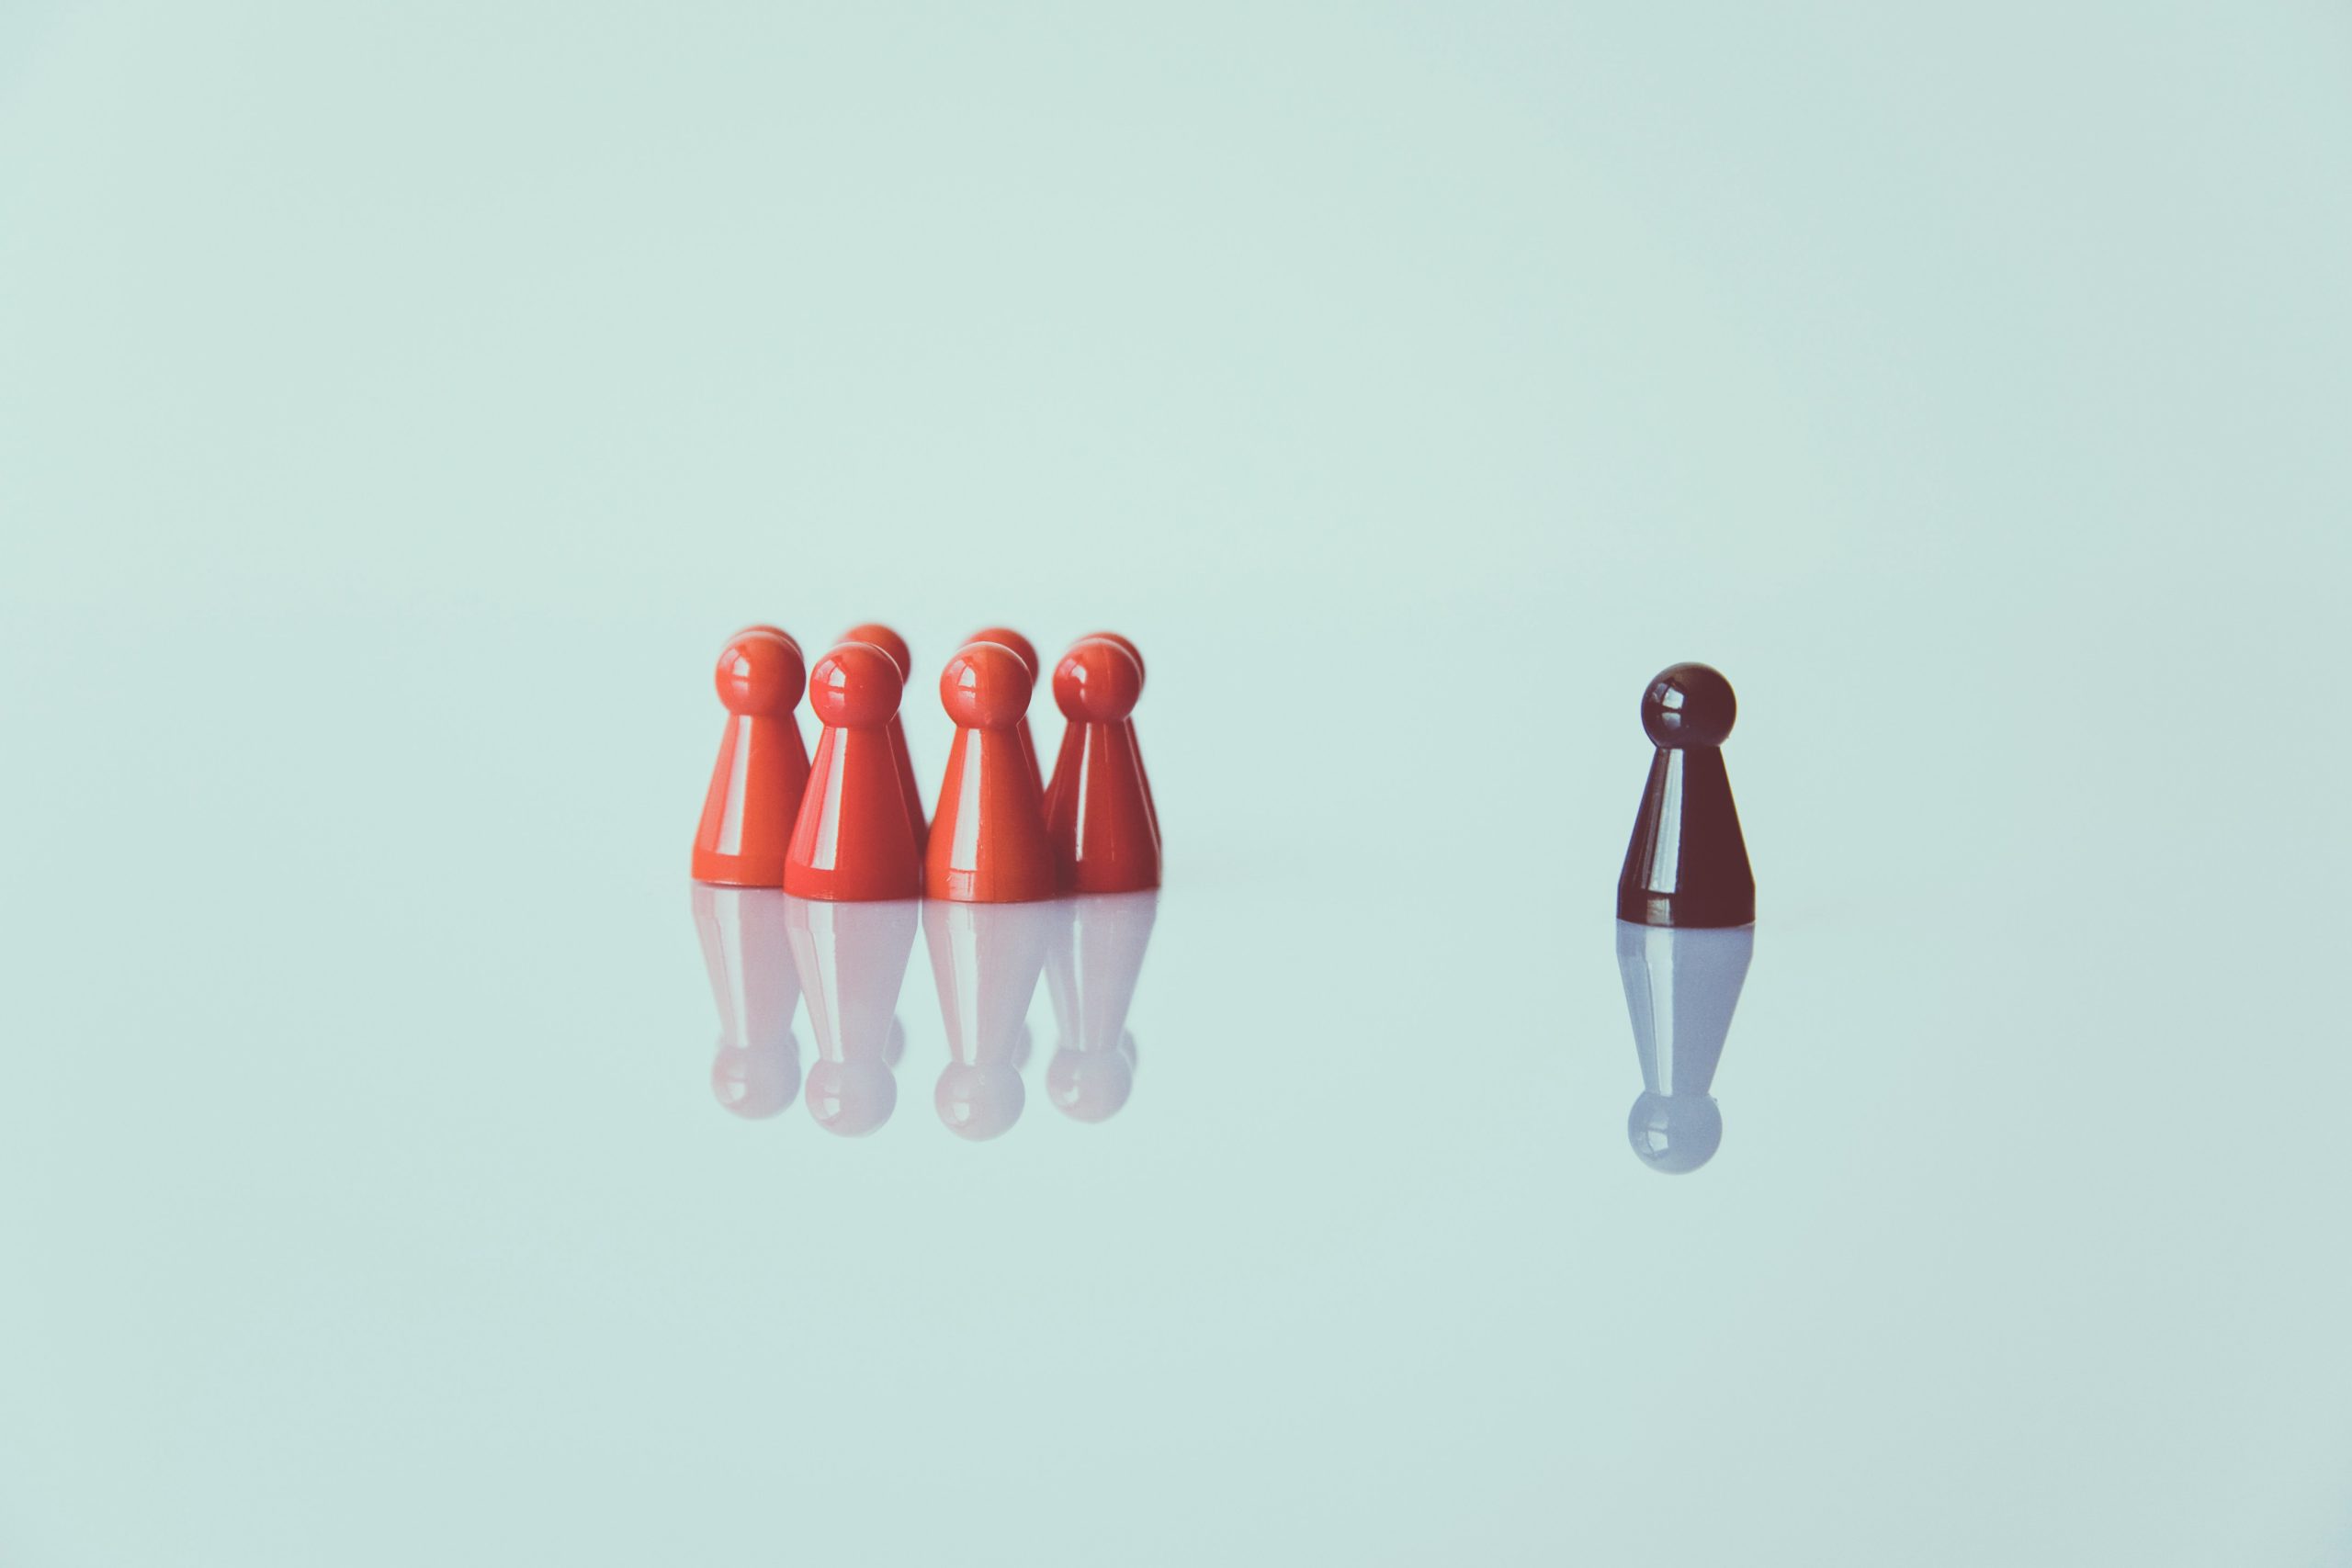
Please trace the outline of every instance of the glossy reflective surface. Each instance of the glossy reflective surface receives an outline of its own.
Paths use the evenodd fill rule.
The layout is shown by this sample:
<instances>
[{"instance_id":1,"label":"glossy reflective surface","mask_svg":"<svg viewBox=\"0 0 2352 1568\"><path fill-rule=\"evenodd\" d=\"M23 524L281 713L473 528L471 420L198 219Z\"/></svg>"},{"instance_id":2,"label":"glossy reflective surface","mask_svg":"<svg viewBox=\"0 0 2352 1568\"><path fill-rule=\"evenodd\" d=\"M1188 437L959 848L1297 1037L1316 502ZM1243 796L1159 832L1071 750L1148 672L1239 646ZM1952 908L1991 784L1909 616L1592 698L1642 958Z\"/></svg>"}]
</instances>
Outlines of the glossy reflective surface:
<instances>
[{"instance_id":1,"label":"glossy reflective surface","mask_svg":"<svg viewBox=\"0 0 2352 1568\"><path fill-rule=\"evenodd\" d=\"M775 891L695 887L692 903L721 1030L710 1083L720 1106L741 1118L765 1119L788 1107L800 1082L800 1048L792 1025L803 1000L817 1055L808 1073L806 1101L810 1117L831 1133L862 1137L888 1122L898 1100L897 1072L905 1058L906 1030L897 1015L917 927L924 929L947 1051L935 1089L939 1118L952 1133L980 1141L1009 1131L1025 1106L1035 1041L1027 1021L1042 974L1050 991L1054 1050L1042 1076L1054 1107L1078 1122L1103 1122L1118 1112L1133 1091L1139 1049L1126 1023L1157 917L1158 893L1087 897L1008 906L913 901L840 902L806 900Z\"/></svg>"},{"instance_id":2,"label":"glossy reflective surface","mask_svg":"<svg viewBox=\"0 0 2352 1568\"><path fill-rule=\"evenodd\" d=\"M1080 1121L1101 1122L1116 1113L1128 1100L1137 1065L1138 1043L1125 1025L1157 917L1158 893L1087 896L1071 900L1069 915L1055 927L1046 965L1057 1043L1046 1078L1056 1108Z\"/></svg>"},{"instance_id":3,"label":"glossy reflective surface","mask_svg":"<svg viewBox=\"0 0 2352 1568\"><path fill-rule=\"evenodd\" d=\"M1652 1168L1675 1175L1696 1170L1714 1156L1723 1134L1720 1109L1710 1093L1753 952L1754 927L1722 929L1647 926L1620 920L1616 929L1616 951L1642 1074L1643 1092L1628 1117L1628 1135L1635 1155Z\"/></svg>"},{"instance_id":4,"label":"glossy reflective surface","mask_svg":"<svg viewBox=\"0 0 2352 1568\"><path fill-rule=\"evenodd\" d=\"M944 7L12 5L0 17L0 1552L5 1568L1093 1568L1636 1564L1643 1568L2330 1568L2352 1559L2352 1279L2336 1213L2352 1182L2344 964L2352 728L2333 719L2352 502L2352 166L2341 7L1450 6ZM1174 853L1124 1018L1091 992L1141 919L1049 930L1020 1026L977 955L1037 948L891 905L878 953L808 918L812 973L787 1016L780 964L805 934L775 897L695 904L686 851L726 719L708 685L720 633L775 618L806 642L880 614L922 656L905 739L928 795L954 740L929 680L976 625L1007 620L1046 653L1111 625L1148 654L1137 723ZM1611 907L1645 770L1644 682L1694 654L1738 683L1727 764L1763 894L1754 953L1709 1084L1723 1137L1697 1171L1661 1176L1628 1148L1643 1077ZM1029 709L1049 762L1062 728L1048 689Z\"/></svg>"},{"instance_id":5,"label":"glossy reflective surface","mask_svg":"<svg viewBox=\"0 0 2352 1568\"><path fill-rule=\"evenodd\" d=\"M776 1114L791 1103L800 1085L800 1045L792 1030L802 987L788 933L786 896L773 889L742 889L696 884L692 892L693 909L719 1022L718 1048L710 1068L711 1087L721 1106L740 1116L757 1120Z\"/></svg>"},{"instance_id":6,"label":"glossy reflective surface","mask_svg":"<svg viewBox=\"0 0 2352 1568\"><path fill-rule=\"evenodd\" d=\"M835 1134L862 1136L887 1122L897 1101L895 1070L903 1054L903 1029L895 1014L920 915L912 900L873 902L822 902L786 897L784 917L791 936L790 951L782 957L796 969L818 1048L818 1062L810 1070L806 1096L808 1111L818 1122Z\"/></svg>"}]
</instances>

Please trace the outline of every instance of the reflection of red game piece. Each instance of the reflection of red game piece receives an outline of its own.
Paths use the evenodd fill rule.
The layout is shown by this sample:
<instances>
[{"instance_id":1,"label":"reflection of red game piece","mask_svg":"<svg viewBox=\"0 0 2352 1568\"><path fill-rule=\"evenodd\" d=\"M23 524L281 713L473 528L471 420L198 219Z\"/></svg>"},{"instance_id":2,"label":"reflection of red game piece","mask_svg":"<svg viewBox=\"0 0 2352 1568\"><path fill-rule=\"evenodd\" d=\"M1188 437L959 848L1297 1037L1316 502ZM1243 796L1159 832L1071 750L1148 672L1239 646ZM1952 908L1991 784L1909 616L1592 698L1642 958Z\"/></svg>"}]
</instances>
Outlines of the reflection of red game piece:
<instances>
[{"instance_id":1,"label":"reflection of red game piece","mask_svg":"<svg viewBox=\"0 0 2352 1568\"><path fill-rule=\"evenodd\" d=\"M1031 696L1023 701L1022 716L1015 728L1031 773L1037 782L1042 799L1045 781L1027 714L1041 672L1038 651L1029 639L1010 627L985 627L973 634L966 642L993 642L1010 649L1021 659L1030 676Z\"/></svg>"},{"instance_id":2,"label":"reflection of red game piece","mask_svg":"<svg viewBox=\"0 0 2352 1568\"><path fill-rule=\"evenodd\" d=\"M902 986L921 908L914 900L847 904L786 898L786 920L815 1037L819 1060L808 1071L806 1100L810 1114L828 1130L844 1135L863 1135L887 1122L895 1104L896 1086L892 1072L897 1001Z\"/></svg>"},{"instance_id":3,"label":"reflection of red game piece","mask_svg":"<svg viewBox=\"0 0 2352 1568\"><path fill-rule=\"evenodd\" d=\"M907 803L910 825L919 847L926 840L927 827L917 778L904 731L902 713L894 713L887 728ZM881 649L898 668L903 686L911 680L913 670L909 644L894 629L878 623L865 623L844 631L840 642L865 642Z\"/></svg>"},{"instance_id":4,"label":"reflection of red game piece","mask_svg":"<svg viewBox=\"0 0 2352 1568\"><path fill-rule=\"evenodd\" d=\"M736 886L776 886L783 881L787 849L808 773L808 756L794 715L805 673L799 649L784 635L763 628L743 632L729 641L718 662L715 684L729 716L697 829L692 858L692 875L697 881Z\"/></svg>"},{"instance_id":5,"label":"reflection of red game piece","mask_svg":"<svg viewBox=\"0 0 2352 1568\"><path fill-rule=\"evenodd\" d=\"M1136 1066L1136 1041L1125 1026L1156 916L1157 892L1143 892L1069 899L1069 916L1061 922L1046 957L1046 979L1059 1036L1046 1078L1049 1097L1057 1107L1078 1121L1101 1122L1117 1111L1128 1099Z\"/></svg>"},{"instance_id":6,"label":"reflection of red game piece","mask_svg":"<svg viewBox=\"0 0 2352 1568\"><path fill-rule=\"evenodd\" d=\"M1025 1021L1054 929L1066 915L1066 905L1057 901L1006 906L932 902L923 906L923 922L952 1059L938 1080L933 1101L943 1122L958 1135L976 1141L995 1137L1018 1120L1026 1096L1015 1059L1024 1039Z\"/></svg>"},{"instance_id":7,"label":"reflection of red game piece","mask_svg":"<svg viewBox=\"0 0 2352 1568\"><path fill-rule=\"evenodd\" d=\"M811 710L824 727L800 812L793 830L782 882L786 891L801 897L863 901L918 897L923 887L921 851L910 832L905 799L885 728L900 702L901 683L897 668L885 651L869 644L846 642L820 660L808 681Z\"/></svg>"},{"instance_id":8,"label":"reflection of red game piece","mask_svg":"<svg viewBox=\"0 0 2352 1568\"><path fill-rule=\"evenodd\" d=\"M1138 679L1137 694L1139 699L1147 678L1146 665L1140 650L1133 641L1121 634L1104 631L1089 634L1089 638L1099 638L1115 643L1126 651L1135 661ZM1136 745L1136 767L1143 779L1143 790L1147 809L1150 816L1155 836L1159 835L1160 829L1151 786L1137 741Z\"/></svg>"},{"instance_id":9,"label":"reflection of red game piece","mask_svg":"<svg viewBox=\"0 0 2352 1568\"><path fill-rule=\"evenodd\" d=\"M697 885L693 891L693 907L721 1027L710 1077L712 1090L724 1108L747 1120L773 1116L790 1103L800 1084L798 1047L790 1028L801 990L786 924L784 895L768 889L741 889Z\"/></svg>"},{"instance_id":10,"label":"reflection of red game piece","mask_svg":"<svg viewBox=\"0 0 2352 1568\"><path fill-rule=\"evenodd\" d=\"M1001 645L980 641L959 649L941 675L941 701L958 728L947 764L926 856L924 891L934 899L1003 904L1050 897L1059 889L1057 864L1046 830L1038 790L1012 729L1029 693L1029 677L1017 654Z\"/></svg>"},{"instance_id":11,"label":"reflection of red game piece","mask_svg":"<svg viewBox=\"0 0 2352 1568\"><path fill-rule=\"evenodd\" d=\"M1160 879L1160 845L1129 716L1143 684L1140 669L1125 649L1108 638L1087 638L1075 645L1057 666L1054 694L1068 721L1047 798L1048 831L1068 888L1083 893L1137 891L1158 886Z\"/></svg>"}]
</instances>

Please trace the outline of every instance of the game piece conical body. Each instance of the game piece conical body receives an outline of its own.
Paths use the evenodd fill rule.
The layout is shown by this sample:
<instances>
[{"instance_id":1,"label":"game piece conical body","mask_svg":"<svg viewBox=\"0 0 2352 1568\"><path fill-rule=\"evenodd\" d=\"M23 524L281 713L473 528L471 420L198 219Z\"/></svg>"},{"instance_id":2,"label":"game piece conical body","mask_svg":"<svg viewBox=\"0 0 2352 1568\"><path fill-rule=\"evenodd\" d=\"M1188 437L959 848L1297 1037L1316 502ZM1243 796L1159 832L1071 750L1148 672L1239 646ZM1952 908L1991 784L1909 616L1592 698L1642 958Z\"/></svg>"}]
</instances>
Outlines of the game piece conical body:
<instances>
[{"instance_id":1,"label":"game piece conical body","mask_svg":"<svg viewBox=\"0 0 2352 1568\"><path fill-rule=\"evenodd\" d=\"M1687 1173L1708 1162L1719 1146L1723 1124L1711 1089L1753 952L1754 928L1652 927L1621 920L1616 925L1616 950L1645 1087L1628 1116L1628 1136L1634 1152L1649 1168L1668 1173Z\"/></svg>"},{"instance_id":2,"label":"game piece conical body","mask_svg":"<svg viewBox=\"0 0 2352 1568\"><path fill-rule=\"evenodd\" d=\"M1047 828L1067 888L1082 893L1132 892L1156 887L1160 882L1160 841L1130 716L1141 691L1142 673L1133 656L1114 639L1094 637L1075 644L1057 665L1054 679L1054 695L1066 718L1064 737L1047 793Z\"/></svg>"},{"instance_id":3,"label":"game piece conical body","mask_svg":"<svg viewBox=\"0 0 2352 1568\"><path fill-rule=\"evenodd\" d=\"M1732 729L1736 711L1733 689L1721 674L1704 664L1684 663L1659 672L1646 690L1642 706L1644 728L1657 748L1618 886L1617 918L1638 924L1665 927L1722 928L1746 925L1754 919L1754 882L1720 746Z\"/></svg>"},{"instance_id":4,"label":"game piece conical body","mask_svg":"<svg viewBox=\"0 0 2352 1568\"><path fill-rule=\"evenodd\" d=\"M897 667L885 651L868 643L843 643L820 659L808 679L811 710L824 727L786 861L783 883L786 891L800 897L863 901L915 897L922 888L922 852L912 834L901 778L888 739L887 722L898 710L902 684Z\"/></svg>"},{"instance_id":5,"label":"game piece conical body","mask_svg":"<svg viewBox=\"0 0 2352 1568\"><path fill-rule=\"evenodd\" d=\"M956 728L926 852L924 889L933 899L1008 904L1050 897L1061 889L1054 852L1048 841L1035 779L1021 752L1013 728L1028 697L1030 676L1015 652L1001 644L979 642L961 648L941 674L941 699Z\"/></svg>"},{"instance_id":6,"label":"game piece conical body","mask_svg":"<svg viewBox=\"0 0 2352 1568\"><path fill-rule=\"evenodd\" d=\"M690 872L696 881L732 886L774 887L782 884L790 840L809 773L808 756L794 714L805 672L797 645L772 628L751 628L730 639L718 660L714 681L729 718L696 830Z\"/></svg>"}]
</instances>

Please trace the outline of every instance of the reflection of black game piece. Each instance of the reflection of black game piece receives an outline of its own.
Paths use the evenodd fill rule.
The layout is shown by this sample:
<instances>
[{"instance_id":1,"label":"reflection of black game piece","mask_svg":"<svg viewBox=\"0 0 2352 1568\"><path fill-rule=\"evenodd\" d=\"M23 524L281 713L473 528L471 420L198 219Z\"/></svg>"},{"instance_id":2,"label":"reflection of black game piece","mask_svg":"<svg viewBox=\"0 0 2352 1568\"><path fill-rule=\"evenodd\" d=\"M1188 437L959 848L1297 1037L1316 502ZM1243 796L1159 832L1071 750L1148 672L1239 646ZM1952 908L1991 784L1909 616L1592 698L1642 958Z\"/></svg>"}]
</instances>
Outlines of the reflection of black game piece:
<instances>
[{"instance_id":1,"label":"reflection of black game piece","mask_svg":"<svg viewBox=\"0 0 2352 1568\"><path fill-rule=\"evenodd\" d=\"M1754 883L1720 746L1733 728L1736 709L1733 689L1721 673L1703 664L1684 662L1661 671L1649 685L1642 704L1643 725L1657 749L1619 883L1617 918L1645 926L1715 928L1746 925L1754 919Z\"/></svg>"},{"instance_id":2,"label":"reflection of black game piece","mask_svg":"<svg viewBox=\"0 0 2352 1568\"><path fill-rule=\"evenodd\" d=\"M718 1103L741 1117L759 1119L775 1115L791 1102L800 1086L798 1045L790 1030L801 987L786 931L784 896L772 889L724 887L697 883L693 889L693 907L721 1028L709 1078Z\"/></svg>"},{"instance_id":3,"label":"reflection of black game piece","mask_svg":"<svg viewBox=\"0 0 2352 1568\"><path fill-rule=\"evenodd\" d=\"M1015 1058L1024 1048L1026 1018L1054 927L1065 915L1065 900L988 903L927 900L922 918L951 1056L935 1087L935 1106L942 1122L960 1136L976 1141L995 1137L1010 1128L1020 1116L1026 1096Z\"/></svg>"},{"instance_id":4,"label":"reflection of black game piece","mask_svg":"<svg viewBox=\"0 0 2352 1568\"><path fill-rule=\"evenodd\" d=\"M1057 1045L1046 1075L1049 1098L1062 1112L1083 1122L1105 1121L1125 1104L1132 1089L1136 1047L1125 1021L1156 916L1157 891L1082 897L1073 900L1046 955L1046 983L1057 1022Z\"/></svg>"},{"instance_id":5,"label":"reflection of black game piece","mask_svg":"<svg viewBox=\"0 0 2352 1568\"><path fill-rule=\"evenodd\" d=\"M1752 954L1753 926L1716 929L1644 926L1620 920L1616 927L1616 950L1645 1088L1629 1115L1628 1134L1635 1154L1652 1168L1673 1174L1695 1170L1714 1156L1723 1134L1720 1111L1710 1092Z\"/></svg>"},{"instance_id":6,"label":"reflection of black game piece","mask_svg":"<svg viewBox=\"0 0 2352 1568\"><path fill-rule=\"evenodd\" d=\"M869 1133L887 1122L895 1106L896 1088L892 1066L904 1045L895 1012L917 928L919 905L913 900L863 902L805 900L786 899L791 944L802 978L819 1058L809 1070L805 1098L811 1117L831 1133L854 1136Z\"/></svg>"}]
</instances>

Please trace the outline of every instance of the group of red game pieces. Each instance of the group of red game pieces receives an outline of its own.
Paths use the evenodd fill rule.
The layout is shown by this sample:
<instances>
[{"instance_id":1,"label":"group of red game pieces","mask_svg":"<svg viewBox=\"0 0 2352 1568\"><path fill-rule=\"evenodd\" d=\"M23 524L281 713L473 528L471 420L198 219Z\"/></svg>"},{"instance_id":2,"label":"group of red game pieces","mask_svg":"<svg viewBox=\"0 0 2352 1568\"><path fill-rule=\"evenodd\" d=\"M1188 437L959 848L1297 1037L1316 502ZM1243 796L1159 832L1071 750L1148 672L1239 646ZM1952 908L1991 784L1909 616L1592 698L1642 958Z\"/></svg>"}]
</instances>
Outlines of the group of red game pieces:
<instances>
[{"instance_id":1,"label":"group of red game pieces","mask_svg":"<svg viewBox=\"0 0 2352 1568\"><path fill-rule=\"evenodd\" d=\"M805 674L810 708L822 728L812 763L795 716L804 681L804 655L795 638L774 626L749 626L728 641L716 668L716 688L729 715L694 846L693 878L725 886L776 887L804 898L851 901L929 897L963 902L1012 904L1076 893L1133 892L1159 886L1159 824L1130 716L1144 686L1143 660L1130 640L1106 632L1079 639L1053 670L1053 694L1068 722L1051 779L1043 774L1026 716L1041 670L1034 644L1007 627L984 628L957 649L940 675L941 702L957 728L932 818L927 822L899 712L911 668L908 644L887 626L855 626Z\"/></svg>"}]
</instances>

